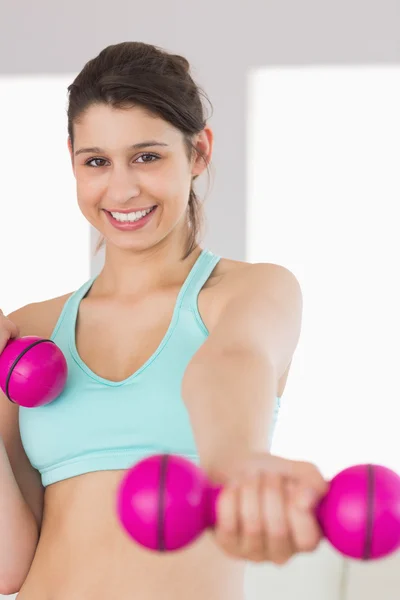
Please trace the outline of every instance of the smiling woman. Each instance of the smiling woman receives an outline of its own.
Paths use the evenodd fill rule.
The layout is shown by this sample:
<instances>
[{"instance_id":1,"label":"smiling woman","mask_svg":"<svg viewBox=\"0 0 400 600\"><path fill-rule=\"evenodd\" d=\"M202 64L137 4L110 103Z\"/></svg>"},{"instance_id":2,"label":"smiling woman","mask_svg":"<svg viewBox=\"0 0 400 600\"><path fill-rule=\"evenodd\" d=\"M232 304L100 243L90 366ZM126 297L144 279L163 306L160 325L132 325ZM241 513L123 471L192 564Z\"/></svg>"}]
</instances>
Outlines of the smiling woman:
<instances>
[{"instance_id":1,"label":"smiling woman","mask_svg":"<svg viewBox=\"0 0 400 600\"><path fill-rule=\"evenodd\" d=\"M201 204L193 189L195 179L210 167L214 137L203 110L201 93L191 77L187 60L150 45L128 42L106 48L86 65L69 88L68 145L80 211L105 242L105 263L100 273L69 294L23 307L6 317L0 314L0 353L11 335L34 335L52 339L65 354L69 371L66 388L53 403L30 409L18 407L0 395L0 593L20 592L17 600L108 600L112 598L136 598L140 600L243 600L245 560L283 563L296 553L314 550L321 536L312 508L327 487L315 466L274 457L269 452L275 420L301 330L302 296L297 278L284 267L267 263L255 265L223 258L200 246ZM216 527L184 550L165 555L147 552L126 535L116 515L117 491L126 470L146 456L159 453L177 454L199 463L211 479L226 485L218 503Z\"/></svg>"}]
</instances>

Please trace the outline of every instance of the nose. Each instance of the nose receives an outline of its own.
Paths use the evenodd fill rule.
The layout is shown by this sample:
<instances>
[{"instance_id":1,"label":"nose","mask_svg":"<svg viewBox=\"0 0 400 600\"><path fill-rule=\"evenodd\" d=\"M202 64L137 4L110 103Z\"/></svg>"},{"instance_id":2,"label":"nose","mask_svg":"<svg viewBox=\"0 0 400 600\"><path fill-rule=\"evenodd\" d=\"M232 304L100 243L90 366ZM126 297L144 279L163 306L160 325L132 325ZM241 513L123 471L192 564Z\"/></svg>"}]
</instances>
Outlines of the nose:
<instances>
[{"instance_id":1,"label":"nose","mask_svg":"<svg viewBox=\"0 0 400 600\"><path fill-rule=\"evenodd\" d=\"M127 166L114 166L114 168L110 170L109 178L107 184L107 194L106 194L108 202L111 202L113 206L120 204L124 204L129 202L131 198L137 198L140 194L140 187L137 174Z\"/></svg>"}]
</instances>

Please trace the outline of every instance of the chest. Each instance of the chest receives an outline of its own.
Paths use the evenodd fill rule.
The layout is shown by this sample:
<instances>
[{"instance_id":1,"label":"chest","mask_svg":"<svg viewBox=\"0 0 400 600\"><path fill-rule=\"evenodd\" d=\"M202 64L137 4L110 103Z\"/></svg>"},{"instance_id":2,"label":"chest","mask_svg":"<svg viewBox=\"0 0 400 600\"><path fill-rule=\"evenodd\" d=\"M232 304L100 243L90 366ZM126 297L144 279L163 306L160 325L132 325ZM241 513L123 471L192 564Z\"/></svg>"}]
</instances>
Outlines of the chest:
<instances>
[{"instance_id":1,"label":"chest","mask_svg":"<svg viewBox=\"0 0 400 600\"><path fill-rule=\"evenodd\" d=\"M75 330L75 342L78 353L83 362L97 375L111 381L123 381L135 373L160 350L170 334L179 315L179 308L176 303L178 290L172 290L167 292L154 294L131 302L116 303L89 298L83 299L80 305ZM216 303L210 290L205 289L199 294L198 304L201 317L207 328L211 329L216 318Z\"/></svg>"}]
</instances>

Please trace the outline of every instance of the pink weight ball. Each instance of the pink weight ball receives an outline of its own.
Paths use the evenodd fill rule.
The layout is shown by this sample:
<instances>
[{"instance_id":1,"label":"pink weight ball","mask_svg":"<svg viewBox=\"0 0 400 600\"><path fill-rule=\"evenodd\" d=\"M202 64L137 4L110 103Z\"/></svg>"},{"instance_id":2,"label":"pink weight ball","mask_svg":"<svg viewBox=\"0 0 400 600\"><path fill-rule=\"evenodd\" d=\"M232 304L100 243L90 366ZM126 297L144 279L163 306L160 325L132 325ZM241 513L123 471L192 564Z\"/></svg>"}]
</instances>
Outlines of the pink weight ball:
<instances>
[{"instance_id":1,"label":"pink weight ball","mask_svg":"<svg viewBox=\"0 0 400 600\"><path fill-rule=\"evenodd\" d=\"M127 472L121 483L117 498L117 511L120 522L131 538L148 549L160 551L170 551L177 550L191 543L207 528L215 524L215 500L220 488L212 486L199 468L186 459L171 455L155 455L141 461Z\"/></svg>"},{"instance_id":2,"label":"pink weight ball","mask_svg":"<svg viewBox=\"0 0 400 600\"><path fill-rule=\"evenodd\" d=\"M9 341L0 356L0 387L9 400L23 407L32 408L45 405L53 401L61 394L66 382L68 373L67 362L62 352L53 341L34 336L27 336Z\"/></svg>"},{"instance_id":3,"label":"pink weight ball","mask_svg":"<svg viewBox=\"0 0 400 600\"><path fill-rule=\"evenodd\" d=\"M325 536L338 551L351 558L363 560L379 559L396 551L400 546L400 478L396 473L384 466L368 464L362 464L350 467L337 474L330 483L329 491L317 509L317 515Z\"/></svg>"}]
</instances>

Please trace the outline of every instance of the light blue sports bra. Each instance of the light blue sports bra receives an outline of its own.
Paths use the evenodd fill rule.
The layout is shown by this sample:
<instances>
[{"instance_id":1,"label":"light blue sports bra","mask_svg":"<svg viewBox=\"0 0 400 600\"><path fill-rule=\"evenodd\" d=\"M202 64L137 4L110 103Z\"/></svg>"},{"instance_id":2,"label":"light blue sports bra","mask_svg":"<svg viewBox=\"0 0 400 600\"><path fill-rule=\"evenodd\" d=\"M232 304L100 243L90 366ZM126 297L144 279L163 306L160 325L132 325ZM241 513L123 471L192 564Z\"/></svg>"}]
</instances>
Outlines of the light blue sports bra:
<instances>
[{"instance_id":1,"label":"light blue sports bra","mask_svg":"<svg viewBox=\"0 0 400 600\"><path fill-rule=\"evenodd\" d=\"M125 380L116 382L99 377L80 359L75 342L75 328L80 303L93 284L94 276L69 297L64 306L51 337L64 353L69 370L67 383L61 395L50 404L36 408L19 407L19 421L22 444L31 463L40 473L44 486L88 472L129 468L136 462L152 454L161 453L179 454L198 463L198 456L188 414L181 396L181 383L187 364L207 337L208 332L199 313L197 296L220 259L208 250L203 250L186 279L178 295L170 325L158 348L143 366ZM271 440L280 402L277 397Z\"/></svg>"}]
</instances>

